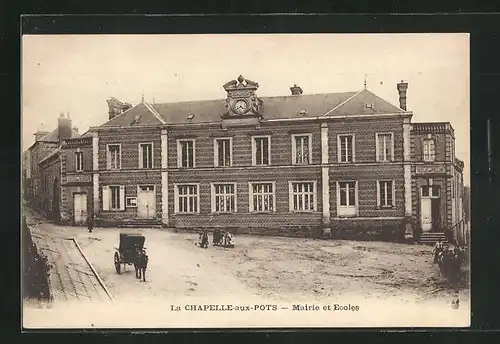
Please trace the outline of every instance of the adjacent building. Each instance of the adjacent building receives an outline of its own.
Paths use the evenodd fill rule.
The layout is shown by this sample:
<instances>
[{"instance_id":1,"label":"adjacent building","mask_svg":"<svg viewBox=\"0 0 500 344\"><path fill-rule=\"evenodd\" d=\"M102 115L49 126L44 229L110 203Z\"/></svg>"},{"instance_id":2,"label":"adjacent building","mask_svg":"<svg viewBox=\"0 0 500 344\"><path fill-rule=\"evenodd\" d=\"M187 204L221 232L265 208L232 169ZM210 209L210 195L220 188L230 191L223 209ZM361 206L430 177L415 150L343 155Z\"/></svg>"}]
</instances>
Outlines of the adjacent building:
<instances>
[{"instance_id":1,"label":"adjacent building","mask_svg":"<svg viewBox=\"0 0 500 344\"><path fill-rule=\"evenodd\" d=\"M393 105L366 89L355 92L305 95L298 85L291 86L289 96L258 97L258 83L241 77L222 85L227 95L225 99L171 103L151 104L143 101L135 106L112 98L108 102L109 111L108 122L92 128L83 137L62 138L45 158L34 162L38 169L53 175L60 173L60 190L47 197L59 204L58 215L62 223L83 224L91 212L100 226L140 225L145 226L160 225L181 230L222 227L239 232L290 235L352 235L382 234L386 238L420 237L420 233L446 233L462 220L463 163L455 157L455 137L450 123L411 123L413 113L406 109L407 82L397 84L400 106Z\"/></svg>"}]
</instances>

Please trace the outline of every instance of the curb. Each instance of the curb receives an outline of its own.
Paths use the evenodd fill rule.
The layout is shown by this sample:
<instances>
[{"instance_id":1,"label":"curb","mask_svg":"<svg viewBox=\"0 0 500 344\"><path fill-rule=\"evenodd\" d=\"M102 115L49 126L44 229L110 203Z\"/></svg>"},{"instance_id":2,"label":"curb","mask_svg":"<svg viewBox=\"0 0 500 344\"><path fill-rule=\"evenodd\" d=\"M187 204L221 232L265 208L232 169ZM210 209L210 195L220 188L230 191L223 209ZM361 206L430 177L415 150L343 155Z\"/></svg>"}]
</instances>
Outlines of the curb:
<instances>
[{"instance_id":1,"label":"curb","mask_svg":"<svg viewBox=\"0 0 500 344\"><path fill-rule=\"evenodd\" d=\"M73 240L73 241L89 266L95 276L105 291L111 302L114 302L114 300L111 294L98 274L86 256L83 252L76 239L74 238L68 238L69 240Z\"/></svg>"}]
</instances>

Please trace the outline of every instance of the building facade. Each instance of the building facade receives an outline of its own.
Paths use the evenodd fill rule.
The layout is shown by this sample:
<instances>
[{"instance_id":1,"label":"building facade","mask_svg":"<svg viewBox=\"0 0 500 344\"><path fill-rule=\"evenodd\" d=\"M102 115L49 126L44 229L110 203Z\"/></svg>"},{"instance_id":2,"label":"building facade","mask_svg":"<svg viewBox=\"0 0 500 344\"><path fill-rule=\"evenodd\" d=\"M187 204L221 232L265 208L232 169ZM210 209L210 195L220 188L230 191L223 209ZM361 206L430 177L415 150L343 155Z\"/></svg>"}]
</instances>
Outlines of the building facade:
<instances>
[{"instance_id":1,"label":"building facade","mask_svg":"<svg viewBox=\"0 0 500 344\"><path fill-rule=\"evenodd\" d=\"M444 233L462 218L459 197L462 186L463 164L454 157L454 135L450 123L415 124L411 122L412 112L406 110L406 83L399 83L400 106L392 105L366 89L356 92L305 95L297 84L290 88L291 96L257 97L258 83L241 77L223 85L227 99L175 103L153 104L142 102L133 107L114 98L108 100L109 112L108 121L99 127L90 128L86 138L65 140L60 145L58 154L61 167L61 220L68 223L77 223L77 209L88 208L101 226L117 226L132 223L139 225L160 225L181 230L221 228L230 228L238 232L289 235L327 235L334 234L359 236L371 234L389 238L419 237L422 232ZM80 171L72 170L73 160L81 152L85 167Z\"/></svg>"}]
</instances>

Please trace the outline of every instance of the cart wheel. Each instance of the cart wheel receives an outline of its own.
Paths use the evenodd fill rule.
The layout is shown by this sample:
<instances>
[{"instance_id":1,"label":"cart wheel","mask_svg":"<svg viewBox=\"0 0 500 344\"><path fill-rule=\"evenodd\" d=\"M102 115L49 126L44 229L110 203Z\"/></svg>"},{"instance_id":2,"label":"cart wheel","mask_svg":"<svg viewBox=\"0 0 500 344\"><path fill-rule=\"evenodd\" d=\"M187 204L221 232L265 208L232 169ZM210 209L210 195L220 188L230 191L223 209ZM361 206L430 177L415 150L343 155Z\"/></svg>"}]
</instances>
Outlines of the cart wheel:
<instances>
[{"instance_id":1,"label":"cart wheel","mask_svg":"<svg viewBox=\"0 0 500 344\"><path fill-rule=\"evenodd\" d=\"M114 259L114 263L116 271L119 274L121 274L121 269L120 260L118 252L115 252Z\"/></svg>"}]
</instances>

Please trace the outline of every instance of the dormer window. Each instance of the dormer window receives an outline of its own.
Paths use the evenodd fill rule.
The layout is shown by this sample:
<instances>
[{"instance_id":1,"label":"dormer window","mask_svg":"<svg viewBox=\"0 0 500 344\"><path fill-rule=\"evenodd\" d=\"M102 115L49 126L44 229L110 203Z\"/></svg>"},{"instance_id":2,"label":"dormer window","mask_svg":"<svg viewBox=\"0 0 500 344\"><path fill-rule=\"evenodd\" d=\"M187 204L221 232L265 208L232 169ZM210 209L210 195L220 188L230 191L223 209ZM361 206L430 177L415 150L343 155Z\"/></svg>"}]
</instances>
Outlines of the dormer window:
<instances>
[{"instance_id":1,"label":"dormer window","mask_svg":"<svg viewBox=\"0 0 500 344\"><path fill-rule=\"evenodd\" d=\"M132 124L140 123L141 119L141 116L139 115L137 115L132 122Z\"/></svg>"},{"instance_id":2,"label":"dormer window","mask_svg":"<svg viewBox=\"0 0 500 344\"><path fill-rule=\"evenodd\" d=\"M374 110L374 106L373 102L365 102L364 104L364 108L365 110L369 109Z\"/></svg>"}]
</instances>

